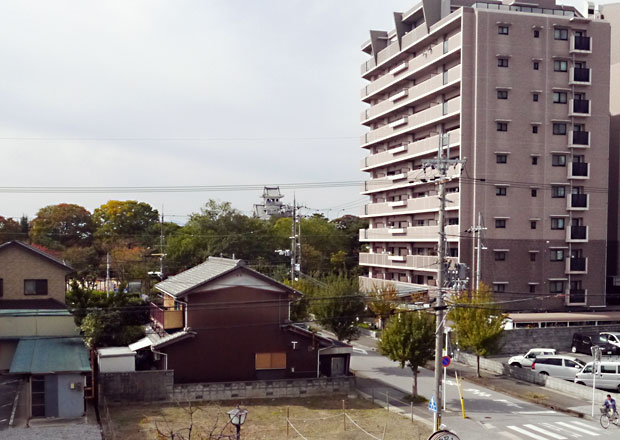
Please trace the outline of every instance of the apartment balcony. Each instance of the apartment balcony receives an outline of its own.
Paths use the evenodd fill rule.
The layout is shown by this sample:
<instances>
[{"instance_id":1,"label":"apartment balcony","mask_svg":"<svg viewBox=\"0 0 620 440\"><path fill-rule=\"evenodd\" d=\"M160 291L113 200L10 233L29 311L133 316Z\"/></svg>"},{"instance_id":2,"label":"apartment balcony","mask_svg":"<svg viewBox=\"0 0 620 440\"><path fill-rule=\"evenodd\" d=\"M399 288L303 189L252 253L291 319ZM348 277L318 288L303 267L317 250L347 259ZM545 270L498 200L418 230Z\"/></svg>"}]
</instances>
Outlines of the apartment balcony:
<instances>
[{"instance_id":1,"label":"apartment balcony","mask_svg":"<svg viewBox=\"0 0 620 440\"><path fill-rule=\"evenodd\" d=\"M362 217L366 217L388 215L435 211L439 211L439 200L437 195L432 196L412 198L406 200L369 204L365 206ZM446 193L447 210L458 209L459 205L459 193ZM406 202L404 204L399 202Z\"/></svg>"},{"instance_id":2,"label":"apartment balcony","mask_svg":"<svg viewBox=\"0 0 620 440\"><path fill-rule=\"evenodd\" d=\"M587 194L570 194L567 198L567 210L579 210L584 211L589 209L589 199Z\"/></svg>"},{"instance_id":3,"label":"apartment balcony","mask_svg":"<svg viewBox=\"0 0 620 440\"><path fill-rule=\"evenodd\" d=\"M572 35L570 39L570 53L590 53L593 51L591 50L592 44L591 37L584 36L580 36Z\"/></svg>"},{"instance_id":4,"label":"apartment balcony","mask_svg":"<svg viewBox=\"0 0 620 440\"><path fill-rule=\"evenodd\" d=\"M386 99L364 110L361 114L361 123L368 125L377 118L383 117L396 109L409 105L415 104L418 101L432 97L442 92L445 87L457 84L461 76L461 66L459 65L443 73L438 73L425 81L407 89L403 89Z\"/></svg>"},{"instance_id":5,"label":"apartment balcony","mask_svg":"<svg viewBox=\"0 0 620 440\"><path fill-rule=\"evenodd\" d=\"M591 85L591 69L587 68L583 68L571 67L569 73L569 85Z\"/></svg>"},{"instance_id":6,"label":"apartment balcony","mask_svg":"<svg viewBox=\"0 0 620 440\"><path fill-rule=\"evenodd\" d=\"M587 274L587 266L588 266L586 257L572 257L566 259L566 269L565 274Z\"/></svg>"},{"instance_id":7,"label":"apartment balcony","mask_svg":"<svg viewBox=\"0 0 620 440\"><path fill-rule=\"evenodd\" d=\"M360 256L359 265L366 266L385 267L389 268L415 270L431 271L436 272L438 268L438 256L416 255L396 255L386 254L360 253L359 258ZM446 259L451 263L456 264L458 258L450 257Z\"/></svg>"},{"instance_id":8,"label":"apartment balcony","mask_svg":"<svg viewBox=\"0 0 620 440\"><path fill-rule=\"evenodd\" d=\"M591 116L591 105L590 100L584 99L569 99L569 116L584 117Z\"/></svg>"},{"instance_id":9,"label":"apartment balcony","mask_svg":"<svg viewBox=\"0 0 620 440\"><path fill-rule=\"evenodd\" d=\"M359 276L359 287L361 292L371 292L375 289L390 286L395 287L397 291L402 292L402 296L409 296L415 293L428 291L429 287L428 285L410 283L402 281L390 280L379 278L371 278L367 276Z\"/></svg>"},{"instance_id":10,"label":"apartment balcony","mask_svg":"<svg viewBox=\"0 0 620 440\"><path fill-rule=\"evenodd\" d=\"M461 107L461 100L459 96L444 103L438 102L426 109L410 115L404 115L389 123L367 133L362 138L363 147L367 147L378 142L386 141L397 136L407 133L422 127L438 123L443 119L458 114Z\"/></svg>"},{"instance_id":11,"label":"apartment balcony","mask_svg":"<svg viewBox=\"0 0 620 440\"><path fill-rule=\"evenodd\" d=\"M586 303L586 299L587 291L586 289L569 289L568 293L567 304L580 305L582 305Z\"/></svg>"},{"instance_id":12,"label":"apartment balcony","mask_svg":"<svg viewBox=\"0 0 620 440\"><path fill-rule=\"evenodd\" d=\"M439 235L439 225L432 225L430 226L416 226L404 228L385 228L359 229L359 242L410 242L414 241L423 242L437 242ZM458 237L460 233L459 225L445 225L445 231L448 241L458 241Z\"/></svg>"},{"instance_id":13,"label":"apartment balcony","mask_svg":"<svg viewBox=\"0 0 620 440\"><path fill-rule=\"evenodd\" d=\"M584 131L573 131L569 133L569 143L568 148L590 148L590 132Z\"/></svg>"},{"instance_id":14,"label":"apartment balcony","mask_svg":"<svg viewBox=\"0 0 620 440\"><path fill-rule=\"evenodd\" d=\"M582 162L573 162L568 164L567 169L567 179L580 180L588 179L590 176L590 164Z\"/></svg>"},{"instance_id":15,"label":"apartment balcony","mask_svg":"<svg viewBox=\"0 0 620 440\"><path fill-rule=\"evenodd\" d=\"M158 324L165 330L172 329L177 329L184 327L183 319L184 321L183 310L175 310L165 307L158 306L157 304L151 302L150 307L150 318Z\"/></svg>"},{"instance_id":16,"label":"apartment balcony","mask_svg":"<svg viewBox=\"0 0 620 440\"><path fill-rule=\"evenodd\" d=\"M566 229L566 242L588 242L588 226L568 226Z\"/></svg>"},{"instance_id":17,"label":"apartment balcony","mask_svg":"<svg viewBox=\"0 0 620 440\"><path fill-rule=\"evenodd\" d=\"M441 141L441 136L437 135L409 143L400 145L379 153L367 156L361 159L361 168L363 171L380 166L384 166L393 163L411 159L418 156L425 155L436 152ZM453 148L460 145L460 128L447 133L448 140L446 146Z\"/></svg>"}]
</instances>

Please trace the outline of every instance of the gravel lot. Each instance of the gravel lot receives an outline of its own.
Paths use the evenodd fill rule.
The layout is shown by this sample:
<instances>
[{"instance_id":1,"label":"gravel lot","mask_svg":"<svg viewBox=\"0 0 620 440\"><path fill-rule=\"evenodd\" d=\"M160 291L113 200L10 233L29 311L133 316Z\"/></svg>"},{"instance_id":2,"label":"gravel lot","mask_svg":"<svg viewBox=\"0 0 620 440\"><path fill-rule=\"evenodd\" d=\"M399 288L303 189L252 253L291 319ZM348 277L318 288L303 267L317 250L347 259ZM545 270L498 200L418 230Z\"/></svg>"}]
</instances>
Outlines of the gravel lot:
<instances>
[{"instance_id":1,"label":"gravel lot","mask_svg":"<svg viewBox=\"0 0 620 440\"><path fill-rule=\"evenodd\" d=\"M14 428L2 431L0 437L4 440L94 440L100 440L102 439L98 425L88 425L83 424L79 425L53 426L26 428Z\"/></svg>"}]
</instances>

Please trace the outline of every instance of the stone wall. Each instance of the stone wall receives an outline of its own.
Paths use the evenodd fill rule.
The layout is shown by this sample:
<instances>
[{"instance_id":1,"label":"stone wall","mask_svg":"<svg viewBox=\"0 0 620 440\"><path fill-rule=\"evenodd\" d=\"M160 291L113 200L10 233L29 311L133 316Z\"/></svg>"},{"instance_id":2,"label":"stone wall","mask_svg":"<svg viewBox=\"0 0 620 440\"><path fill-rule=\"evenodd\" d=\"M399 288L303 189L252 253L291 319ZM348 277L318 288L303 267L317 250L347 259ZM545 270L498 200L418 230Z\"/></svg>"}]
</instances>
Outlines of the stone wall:
<instances>
[{"instance_id":1,"label":"stone wall","mask_svg":"<svg viewBox=\"0 0 620 440\"><path fill-rule=\"evenodd\" d=\"M181 402L219 400L232 400L262 398L300 397L308 396L327 395L333 393L348 393L355 388L355 380L353 376L329 378L314 378L235 382L200 383L188 384L174 384L174 373L171 369L166 371L141 371L122 373L99 373L99 398L100 404L105 399L107 404L111 405L132 402L177 401Z\"/></svg>"},{"instance_id":2,"label":"stone wall","mask_svg":"<svg viewBox=\"0 0 620 440\"><path fill-rule=\"evenodd\" d=\"M604 325L606 326L556 327L521 329L508 330L503 333L501 350L499 354L514 355L526 353L530 348L554 348L560 351L570 351L573 333L580 333L592 336L598 335L600 331L620 331L620 325Z\"/></svg>"}]
</instances>

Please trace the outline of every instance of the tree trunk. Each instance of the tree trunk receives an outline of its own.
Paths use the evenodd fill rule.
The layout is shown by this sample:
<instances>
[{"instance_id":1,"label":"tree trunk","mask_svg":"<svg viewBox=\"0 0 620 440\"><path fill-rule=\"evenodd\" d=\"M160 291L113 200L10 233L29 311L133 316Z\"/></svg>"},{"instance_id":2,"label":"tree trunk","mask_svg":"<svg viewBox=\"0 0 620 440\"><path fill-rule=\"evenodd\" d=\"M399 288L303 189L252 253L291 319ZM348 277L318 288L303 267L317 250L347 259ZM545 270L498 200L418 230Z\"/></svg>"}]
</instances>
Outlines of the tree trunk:
<instances>
[{"instance_id":1,"label":"tree trunk","mask_svg":"<svg viewBox=\"0 0 620 440\"><path fill-rule=\"evenodd\" d=\"M418 369L416 368L412 368L413 376L412 395L412 397L416 397L418 394L417 395L417 390L418 386L417 385L418 373Z\"/></svg>"},{"instance_id":2,"label":"tree trunk","mask_svg":"<svg viewBox=\"0 0 620 440\"><path fill-rule=\"evenodd\" d=\"M480 355L478 354L476 355L477 363L477 377L480 378L481 378L480 369Z\"/></svg>"}]
</instances>

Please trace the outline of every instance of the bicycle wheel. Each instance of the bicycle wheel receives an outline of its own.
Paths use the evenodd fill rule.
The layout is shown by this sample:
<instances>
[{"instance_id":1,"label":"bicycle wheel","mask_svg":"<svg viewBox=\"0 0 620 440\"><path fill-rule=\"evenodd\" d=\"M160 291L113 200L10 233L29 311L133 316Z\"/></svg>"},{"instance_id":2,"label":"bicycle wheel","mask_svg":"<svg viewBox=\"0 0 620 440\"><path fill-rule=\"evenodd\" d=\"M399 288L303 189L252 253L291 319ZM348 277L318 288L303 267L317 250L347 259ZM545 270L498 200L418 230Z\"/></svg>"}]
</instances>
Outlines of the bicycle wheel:
<instances>
[{"instance_id":1,"label":"bicycle wheel","mask_svg":"<svg viewBox=\"0 0 620 440\"><path fill-rule=\"evenodd\" d=\"M600 423L603 428L606 429L609 427L610 421L609 416L606 414L602 414L600 418Z\"/></svg>"}]
</instances>

